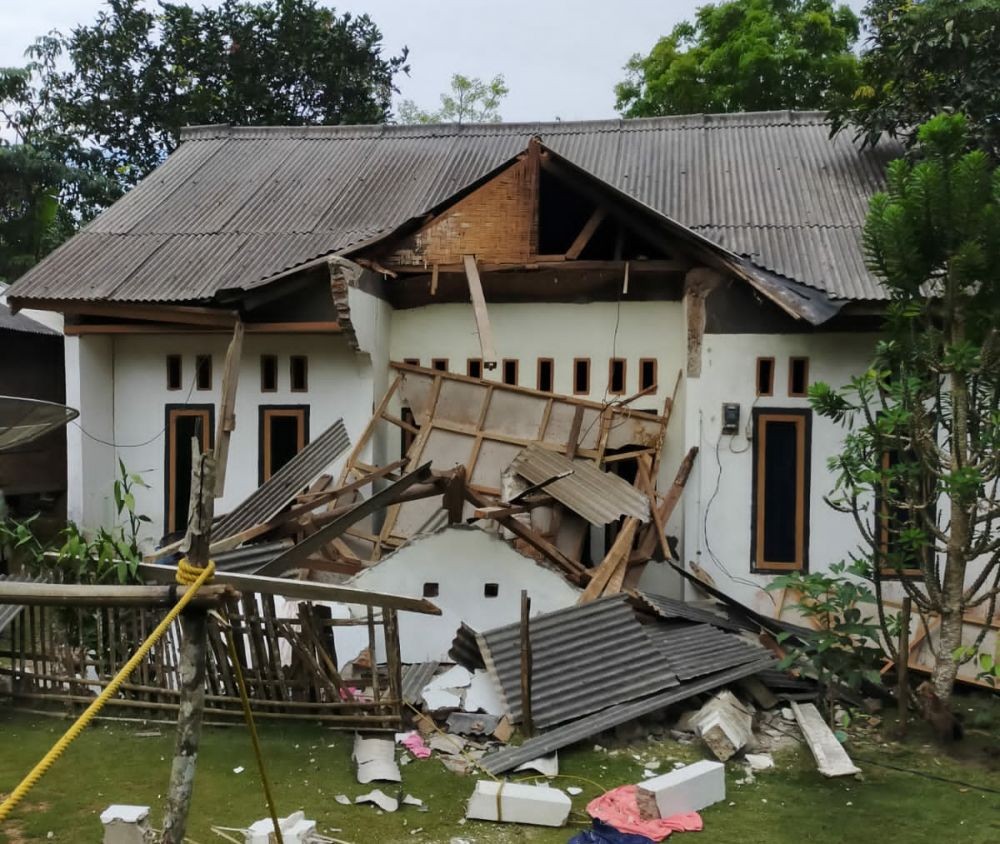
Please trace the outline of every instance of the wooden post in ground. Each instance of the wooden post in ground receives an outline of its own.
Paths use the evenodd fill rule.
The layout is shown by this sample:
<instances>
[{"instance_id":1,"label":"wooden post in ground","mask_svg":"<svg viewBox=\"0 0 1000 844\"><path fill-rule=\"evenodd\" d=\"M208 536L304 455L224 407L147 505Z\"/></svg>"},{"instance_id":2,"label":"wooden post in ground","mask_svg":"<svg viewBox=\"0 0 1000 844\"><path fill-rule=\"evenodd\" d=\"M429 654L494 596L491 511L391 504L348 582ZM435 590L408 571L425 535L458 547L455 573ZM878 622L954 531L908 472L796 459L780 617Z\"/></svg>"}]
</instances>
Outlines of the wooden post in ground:
<instances>
[{"instance_id":1,"label":"wooden post in ground","mask_svg":"<svg viewBox=\"0 0 1000 844\"><path fill-rule=\"evenodd\" d=\"M912 607L912 599L908 596L903 598L900 616L900 627L896 667L897 677L897 690L899 721L899 728L901 735L906 733L907 727L909 704L909 690L908 667L910 646L909 641L909 629Z\"/></svg>"},{"instance_id":2,"label":"wooden post in ground","mask_svg":"<svg viewBox=\"0 0 1000 844\"><path fill-rule=\"evenodd\" d=\"M208 617L206 609L189 607L180 617L182 639L179 656L180 694L175 751L172 764L162 844L180 844L184 841L187 821L193 789L204 707ZM215 457L211 454L200 454L197 438L193 438L191 498L187 534L182 548L190 564L201 567L208 563L215 490Z\"/></svg>"},{"instance_id":3,"label":"wooden post in ground","mask_svg":"<svg viewBox=\"0 0 1000 844\"><path fill-rule=\"evenodd\" d=\"M533 725L531 699L532 654L529 629L529 622L531 601L526 590L521 590L520 646L520 653L522 728L525 735L529 737L533 735Z\"/></svg>"}]
</instances>

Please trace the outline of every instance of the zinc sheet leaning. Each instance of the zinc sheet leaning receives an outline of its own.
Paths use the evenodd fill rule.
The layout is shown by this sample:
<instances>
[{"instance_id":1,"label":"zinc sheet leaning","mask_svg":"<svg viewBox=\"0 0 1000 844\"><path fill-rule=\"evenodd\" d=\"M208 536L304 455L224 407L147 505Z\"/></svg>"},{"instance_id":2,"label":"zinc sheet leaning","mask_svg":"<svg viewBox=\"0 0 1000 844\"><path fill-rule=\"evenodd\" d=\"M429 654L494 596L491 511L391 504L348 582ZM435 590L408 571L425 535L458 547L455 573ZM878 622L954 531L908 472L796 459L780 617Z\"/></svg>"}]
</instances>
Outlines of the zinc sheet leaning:
<instances>
[{"instance_id":1,"label":"zinc sheet leaning","mask_svg":"<svg viewBox=\"0 0 1000 844\"><path fill-rule=\"evenodd\" d=\"M653 644L660 650L671 670L683 681L706 675L738 665L756 661L768 655L767 651L731 633L724 632L708 624L691 623L684 621L656 623L644 627Z\"/></svg>"},{"instance_id":2,"label":"zinc sheet leaning","mask_svg":"<svg viewBox=\"0 0 1000 844\"><path fill-rule=\"evenodd\" d=\"M739 623L709 610L694 606L683 601L652 593L638 590L633 594L657 616L666 620L675 620L679 619L710 624L716 627L737 632L754 628Z\"/></svg>"},{"instance_id":3,"label":"zinc sheet leaning","mask_svg":"<svg viewBox=\"0 0 1000 844\"><path fill-rule=\"evenodd\" d=\"M609 705L618 704L658 692L678 684L661 653L646 634L626 596L618 595L538 616L529 621L532 659L532 718L535 726L544 729L582 716ZM513 721L520 721L522 714L520 682L520 624L516 623L477 635L478 641L487 668L497 682L506 711Z\"/></svg>"},{"instance_id":4,"label":"zinc sheet leaning","mask_svg":"<svg viewBox=\"0 0 1000 844\"><path fill-rule=\"evenodd\" d=\"M614 705L535 737L516 747L508 747L484 757L479 764L487 772L494 775L509 771L526 762L588 738L619 725L659 710L694 696L728 684L773 666L775 662L770 656L755 662L747 663L682 684L650 696L621 705Z\"/></svg>"},{"instance_id":5,"label":"zinc sheet leaning","mask_svg":"<svg viewBox=\"0 0 1000 844\"><path fill-rule=\"evenodd\" d=\"M608 524L624 516L632 516L644 523L650 520L649 504L646 496L619 476L603 471L595 463L584 460L573 460L536 444L530 444L512 460L511 466L514 471L532 484L538 484L554 476L570 471L570 475L545 486L545 492L593 524L599 526Z\"/></svg>"},{"instance_id":6,"label":"zinc sheet leaning","mask_svg":"<svg viewBox=\"0 0 1000 844\"><path fill-rule=\"evenodd\" d=\"M267 521L278 513L304 488L313 481L342 454L349 448L350 442L342 419L335 422L317 438L311 442L268 480L220 521L213 529L213 540L220 540Z\"/></svg>"}]
</instances>

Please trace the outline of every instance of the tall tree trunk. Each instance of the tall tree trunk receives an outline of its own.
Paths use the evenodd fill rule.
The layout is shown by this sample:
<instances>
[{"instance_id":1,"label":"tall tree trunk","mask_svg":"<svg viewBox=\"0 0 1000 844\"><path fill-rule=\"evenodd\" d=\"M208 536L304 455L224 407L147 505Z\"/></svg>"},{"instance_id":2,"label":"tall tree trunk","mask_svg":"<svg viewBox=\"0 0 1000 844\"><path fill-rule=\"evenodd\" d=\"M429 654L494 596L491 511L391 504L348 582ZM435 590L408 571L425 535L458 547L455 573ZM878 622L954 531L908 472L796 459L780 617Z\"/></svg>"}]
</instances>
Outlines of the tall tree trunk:
<instances>
[{"instance_id":1,"label":"tall tree trunk","mask_svg":"<svg viewBox=\"0 0 1000 844\"><path fill-rule=\"evenodd\" d=\"M932 677L935 692L943 702L950 701L959 663L955 653L962 643L964 605L963 604L967 558L972 528L972 510L964 496L953 489L949 493L950 511L950 530L948 535L946 564L943 578L941 602L941 622L937 652ZM952 371L949 376L951 399L952 430L951 471L956 472L967 464L969 396L965 373ZM962 302L950 301L950 342L953 347L965 341L965 318Z\"/></svg>"}]
</instances>

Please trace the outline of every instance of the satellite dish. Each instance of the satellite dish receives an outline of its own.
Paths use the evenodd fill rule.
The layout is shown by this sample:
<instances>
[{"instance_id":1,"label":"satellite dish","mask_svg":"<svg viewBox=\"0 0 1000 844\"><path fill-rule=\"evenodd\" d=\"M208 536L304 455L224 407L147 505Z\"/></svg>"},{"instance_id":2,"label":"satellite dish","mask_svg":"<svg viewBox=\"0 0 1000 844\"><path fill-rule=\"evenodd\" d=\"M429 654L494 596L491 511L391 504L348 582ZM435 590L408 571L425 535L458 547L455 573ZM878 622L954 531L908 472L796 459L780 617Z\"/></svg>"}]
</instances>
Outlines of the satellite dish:
<instances>
[{"instance_id":1,"label":"satellite dish","mask_svg":"<svg viewBox=\"0 0 1000 844\"><path fill-rule=\"evenodd\" d=\"M30 442L48 433L64 426L80 415L79 411L61 404L40 400L20 397L0 396L0 452L7 451Z\"/></svg>"}]
</instances>

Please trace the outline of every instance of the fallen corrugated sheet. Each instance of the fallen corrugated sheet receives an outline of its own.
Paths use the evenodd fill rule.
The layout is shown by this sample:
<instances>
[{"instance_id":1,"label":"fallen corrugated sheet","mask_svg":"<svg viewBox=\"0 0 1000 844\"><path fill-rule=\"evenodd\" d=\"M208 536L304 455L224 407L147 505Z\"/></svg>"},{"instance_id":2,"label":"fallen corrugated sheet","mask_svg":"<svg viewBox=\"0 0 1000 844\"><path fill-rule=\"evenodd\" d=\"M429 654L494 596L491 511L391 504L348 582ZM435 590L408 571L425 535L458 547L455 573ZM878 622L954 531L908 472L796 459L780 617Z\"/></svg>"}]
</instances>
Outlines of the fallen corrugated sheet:
<instances>
[{"instance_id":1,"label":"fallen corrugated sheet","mask_svg":"<svg viewBox=\"0 0 1000 844\"><path fill-rule=\"evenodd\" d=\"M529 623L532 658L532 718L535 726L543 729L587 714L611 704L622 703L677 685L678 681L645 632L626 596L617 595L535 617ZM516 623L479 634L478 641L486 666L498 683L507 714L516 722L521 719L520 658L520 625Z\"/></svg>"},{"instance_id":2,"label":"fallen corrugated sheet","mask_svg":"<svg viewBox=\"0 0 1000 844\"><path fill-rule=\"evenodd\" d=\"M24 605L0 604L0 635L7 627L24 609ZM39 583L44 582L45 578L41 575L30 576L24 575L4 575L0 574L0 582L16 582Z\"/></svg>"},{"instance_id":3,"label":"fallen corrugated sheet","mask_svg":"<svg viewBox=\"0 0 1000 844\"><path fill-rule=\"evenodd\" d=\"M476 631L463 622L457 631L448 654L455 662L471 671L485 668L485 663L477 639Z\"/></svg>"},{"instance_id":4,"label":"fallen corrugated sheet","mask_svg":"<svg viewBox=\"0 0 1000 844\"><path fill-rule=\"evenodd\" d=\"M600 470L594 462L585 460L573 460L532 442L515 456L510 466L513 470L532 484L539 484L551 477L571 472L571 474L546 486L545 492L593 524L600 526L616 521L623 516L638 518L642 523L650 520L649 504L646 495L617 475Z\"/></svg>"},{"instance_id":5,"label":"fallen corrugated sheet","mask_svg":"<svg viewBox=\"0 0 1000 844\"><path fill-rule=\"evenodd\" d=\"M242 572L252 574L286 550L294 544L293 540L285 538L281 540L244 546L233 550L212 554L217 570L224 571Z\"/></svg>"},{"instance_id":6,"label":"fallen corrugated sheet","mask_svg":"<svg viewBox=\"0 0 1000 844\"><path fill-rule=\"evenodd\" d=\"M654 644L664 655L671 670L682 680L688 680L738 665L756 661L768 655L767 651L731 633L727 633L707 624L679 622L646 625L645 630Z\"/></svg>"},{"instance_id":7,"label":"fallen corrugated sheet","mask_svg":"<svg viewBox=\"0 0 1000 844\"><path fill-rule=\"evenodd\" d=\"M646 698L619 705L614 705L528 740L516 747L508 747L484 757L479 764L485 770L494 775L509 771L524 763L595 735L636 718L646 715L701 693L710 691L772 666L775 661L768 657L757 662L744 664L688 682ZM594 695L599 698L602 688L597 688Z\"/></svg>"},{"instance_id":8,"label":"fallen corrugated sheet","mask_svg":"<svg viewBox=\"0 0 1000 844\"><path fill-rule=\"evenodd\" d=\"M213 540L218 541L265 522L274 516L308 485L318 477L351 445L342 420L338 420L317 438L311 442L260 487L222 519L213 529Z\"/></svg>"},{"instance_id":9,"label":"fallen corrugated sheet","mask_svg":"<svg viewBox=\"0 0 1000 844\"><path fill-rule=\"evenodd\" d=\"M724 616L706 609L699 608L683 601L652 593L635 590L632 594L659 617L668 620L682 619L696 622L707 623L719 628L739 632L752 628L738 623Z\"/></svg>"},{"instance_id":10,"label":"fallen corrugated sheet","mask_svg":"<svg viewBox=\"0 0 1000 844\"><path fill-rule=\"evenodd\" d=\"M437 660L428 662L406 665L402 668L402 698L404 702L417 706L423 700L422 691L434 676L440 664Z\"/></svg>"}]
</instances>

